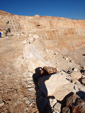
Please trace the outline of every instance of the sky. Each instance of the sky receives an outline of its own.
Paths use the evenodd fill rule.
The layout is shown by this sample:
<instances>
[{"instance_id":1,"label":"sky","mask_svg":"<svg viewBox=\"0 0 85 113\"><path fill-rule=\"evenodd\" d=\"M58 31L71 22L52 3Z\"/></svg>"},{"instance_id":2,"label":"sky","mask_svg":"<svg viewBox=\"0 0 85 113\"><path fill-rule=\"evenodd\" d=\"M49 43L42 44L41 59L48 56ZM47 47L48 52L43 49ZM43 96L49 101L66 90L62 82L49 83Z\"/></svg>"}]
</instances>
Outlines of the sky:
<instances>
[{"instance_id":1,"label":"sky","mask_svg":"<svg viewBox=\"0 0 85 113\"><path fill-rule=\"evenodd\" d=\"M45 16L51 16L62 17L74 19L85 19L85 0L0 0L0 10L6 11L13 14L27 16L32 16L36 15Z\"/></svg>"}]
</instances>

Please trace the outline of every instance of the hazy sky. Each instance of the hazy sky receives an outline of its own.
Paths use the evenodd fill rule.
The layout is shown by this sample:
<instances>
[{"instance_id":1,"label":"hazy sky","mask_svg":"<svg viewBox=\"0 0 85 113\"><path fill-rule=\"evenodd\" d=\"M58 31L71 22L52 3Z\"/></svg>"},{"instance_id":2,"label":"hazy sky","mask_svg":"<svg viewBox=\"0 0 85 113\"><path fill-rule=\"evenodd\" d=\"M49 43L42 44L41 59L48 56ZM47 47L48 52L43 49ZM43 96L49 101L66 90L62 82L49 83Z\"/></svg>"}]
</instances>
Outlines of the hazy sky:
<instances>
[{"instance_id":1,"label":"hazy sky","mask_svg":"<svg viewBox=\"0 0 85 113\"><path fill-rule=\"evenodd\" d=\"M0 0L0 10L3 10L9 12L13 14L20 15L25 15L29 16L39 14L37 15L52 16L63 17L77 19L85 19L85 0Z\"/></svg>"}]
</instances>

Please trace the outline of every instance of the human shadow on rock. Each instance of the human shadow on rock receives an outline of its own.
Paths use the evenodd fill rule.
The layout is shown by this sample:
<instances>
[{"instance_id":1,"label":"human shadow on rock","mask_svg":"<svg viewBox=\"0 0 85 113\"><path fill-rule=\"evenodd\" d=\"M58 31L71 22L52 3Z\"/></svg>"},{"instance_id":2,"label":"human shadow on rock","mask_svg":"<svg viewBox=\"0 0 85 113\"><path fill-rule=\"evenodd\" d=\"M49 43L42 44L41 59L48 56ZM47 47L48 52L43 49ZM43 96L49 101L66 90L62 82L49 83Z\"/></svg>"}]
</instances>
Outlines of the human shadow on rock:
<instances>
[{"instance_id":1,"label":"human shadow on rock","mask_svg":"<svg viewBox=\"0 0 85 113\"><path fill-rule=\"evenodd\" d=\"M45 81L49 79L51 75L41 76L40 71L40 70L43 68L39 67L35 69L35 73L33 75L33 80L35 85L36 95L36 101L37 107L39 111L39 113L52 113L52 111L49 100L48 96L48 92L46 86L45 85Z\"/></svg>"}]
</instances>

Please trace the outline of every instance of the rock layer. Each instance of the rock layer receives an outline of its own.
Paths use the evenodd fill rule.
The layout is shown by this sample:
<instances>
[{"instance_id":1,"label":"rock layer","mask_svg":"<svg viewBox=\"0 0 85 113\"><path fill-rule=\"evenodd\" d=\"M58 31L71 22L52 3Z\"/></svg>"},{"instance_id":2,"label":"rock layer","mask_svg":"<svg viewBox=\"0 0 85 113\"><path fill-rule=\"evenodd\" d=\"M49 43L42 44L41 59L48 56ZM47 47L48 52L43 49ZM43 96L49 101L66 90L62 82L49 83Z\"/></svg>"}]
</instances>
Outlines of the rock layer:
<instances>
[{"instance_id":1,"label":"rock layer","mask_svg":"<svg viewBox=\"0 0 85 113\"><path fill-rule=\"evenodd\" d=\"M77 47L80 47L85 44L85 20L78 20L63 18L57 17L41 16L20 16L11 14L6 12L0 11L0 25L1 31L5 31L6 28L10 28L13 35L14 34L19 35L17 34L24 35L28 35L30 33L35 33L41 37L45 40L46 40L46 44L47 48L53 48L55 47L60 49L61 50L62 50L64 46L64 48L69 50ZM53 42L54 40L54 44L51 43L51 41ZM49 43L51 44L48 44Z\"/></svg>"}]
</instances>

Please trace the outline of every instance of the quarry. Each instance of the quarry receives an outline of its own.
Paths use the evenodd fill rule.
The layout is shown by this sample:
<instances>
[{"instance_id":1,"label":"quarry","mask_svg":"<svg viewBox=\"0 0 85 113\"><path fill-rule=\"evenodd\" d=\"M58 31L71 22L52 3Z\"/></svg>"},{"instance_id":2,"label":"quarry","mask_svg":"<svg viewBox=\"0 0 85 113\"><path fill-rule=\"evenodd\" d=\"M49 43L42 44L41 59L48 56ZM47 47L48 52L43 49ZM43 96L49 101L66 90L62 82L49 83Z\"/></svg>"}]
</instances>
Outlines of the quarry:
<instances>
[{"instance_id":1,"label":"quarry","mask_svg":"<svg viewBox=\"0 0 85 113\"><path fill-rule=\"evenodd\" d=\"M81 20L69 19L61 17L41 16L37 15L33 16L24 16L14 15L0 10L0 31L2 36L0 38L0 113L85 113L85 20Z\"/></svg>"}]
</instances>

